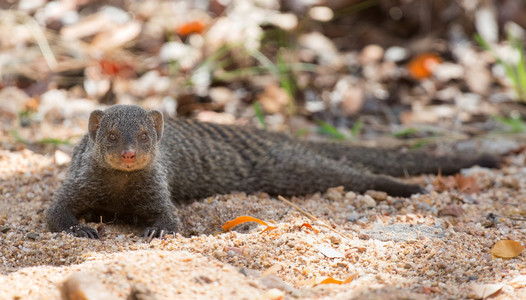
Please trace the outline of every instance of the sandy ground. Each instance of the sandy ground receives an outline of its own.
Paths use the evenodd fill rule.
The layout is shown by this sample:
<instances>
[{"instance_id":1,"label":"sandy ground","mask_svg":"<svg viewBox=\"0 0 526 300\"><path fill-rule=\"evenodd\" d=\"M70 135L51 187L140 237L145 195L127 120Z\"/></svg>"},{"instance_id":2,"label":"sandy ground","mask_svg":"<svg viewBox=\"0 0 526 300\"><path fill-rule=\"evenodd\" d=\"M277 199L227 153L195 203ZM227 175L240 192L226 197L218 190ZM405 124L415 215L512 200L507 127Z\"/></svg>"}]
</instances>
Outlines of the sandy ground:
<instances>
[{"instance_id":1,"label":"sandy ground","mask_svg":"<svg viewBox=\"0 0 526 300\"><path fill-rule=\"evenodd\" d=\"M376 193L361 195L335 188L324 193L292 198L292 202L314 215L339 233L327 229L318 222L311 220L286 203L265 194L248 195L240 193L210 197L181 208L179 212L186 222L181 234L147 241L140 236L141 229L124 225L104 224L103 240L90 240L46 231L44 220L44 212L65 175L66 166L58 164L54 157L14 147L9 150L0 150L0 299L59 299L61 291L79 295L93 293L107 299L125 299L132 293L131 299L371 299L479 298L488 295L493 289L501 291L497 298L526 298L526 268L523 261L524 253L510 260L492 259L490 248L500 239L524 241L526 236L524 221L506 217L522 217L526 211L526 169L524 152L508 156L502 169L492 170L475 167L463 171L466 176L474 176L481 191L470 195L459 193L454 189L440 193L433 190L432 182L437 176L429 175L406 179L426 186L430 193L409 198L395 198ZM240 225L230 232L219 233L224 222L245 214L276 224L277 229L260 233L266 227L255 223ZM315 284L328 276L342 280L354 276L351 282L344 284Z\"/></svg>"}]
</instances>

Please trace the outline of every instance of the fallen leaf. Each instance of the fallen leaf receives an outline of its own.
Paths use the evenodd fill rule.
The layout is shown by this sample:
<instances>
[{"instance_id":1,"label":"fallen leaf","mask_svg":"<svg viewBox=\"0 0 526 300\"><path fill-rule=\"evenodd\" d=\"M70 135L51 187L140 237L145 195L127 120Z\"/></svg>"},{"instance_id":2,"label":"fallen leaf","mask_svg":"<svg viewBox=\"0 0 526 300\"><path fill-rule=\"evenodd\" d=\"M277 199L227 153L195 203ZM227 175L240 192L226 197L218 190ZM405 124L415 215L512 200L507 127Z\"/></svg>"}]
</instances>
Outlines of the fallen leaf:
<instances>
[{"instance_id":1,"label":"fallen leaf","mask_svg":"<svg viewBox=\"0 0 526 300\"><path fill-rule=\"evenodd\" d=\"M129 23L114 27L108 30L102 31L96 35L93 39L91 43L94 49L104 51L108 51L122 46L138 37L141 32L142 27L139 22L129 22Z\"/></svg>"},{"instance_id":2,"label":"fallen leaf","mask_svg":"<svg viewBox=\"0 0 526 300\"><path fill-rule=\"evenodd\" d=\"M471 194L480 192L480 188L476 181L476 178L472 176L464 176L461 174L457 174L453 176L449 176L443 177L439 169L438 175L432 183L435 190L440 192L444 191L448 191L454 188L457 188L458 192L461 193Z\"/></svg>"},{"instance_id":3,"label":"fallen leaf","mask_svg":"<svg viewBox=\"0 0 526 300\"><path fill-rule=\"evenodd\" d=\"M191 34L199 34L203 33L206 27L205 23L201 21L192 21L190 22L184 23L179 26L176 30L177 34L183 36L187 36Z\"/></svg>"},{"instance_id":4,"label":"fallen leaf","mask_svg":"<svg viewBox=\"0 0 526 300\"><path fill-rule=\"evenodd\" d=\"M464 176L461 174L456 174L455 177L456 182L458 187L458 191L461 193L471 194L480 192L480 188L477 183L475 177L471 176Z\"/></svg>"},{"instance_id":5,"label":"fallen leaf","mask_svg":"<svg viewBox=\"0 0 526 300\"><path fill-rule=\"evenodd\" d=\"M356 273L349 276L345 279L343 280L339 280L332 277L325 277L317 278L317 277L296 283L298 284L295 285L300 286L314 286L322 284L337 284L341 285L342 284L346 284L352 282L357 273Z\"/></svg>"},{"instance_id":6,"label":"fallen leaf","mask_svg":"<svg viewBox=\"0 0 526 300\"><path fill-rule=\"evenodd\" d=\"M456 183L453 177L449 176L443 177L440 169L436 178L432 183L433 186L435 190L439 192L446 191L450 190L455 187Z\"/></svg>"},{"instance_id":7,"label":"fallen leaf","mask_svg":"<svg viewBox=\"0 0 526 300\"><path fill-rule=\"evenodd\" d=\"M264 271L263 272L261 275L261 277L270 276L268 275L273 275L277 274L277 272L283 269L283 265L282 265L278 263L273 265Z\"/></svg>"},{"instance_id":8,"label":"fallen leaf","mask_svg":"<svg viewBox=\"0 0 526 300\"><path fill-rule=\"evenodd\" d=\"M307 222L303 223L300 227L300 228L305 227L308 229L309 229L315 232L315 233L319 233L319 230L312 227L313 226L309 223L305 223Z\"/></svg>"},{"instance_id":9,"label":"fallen leaf","mask_svg":"<svg viewBox=\"0 0 526 300\"><path fill-rule=\"evenodd\" d=\"M268 227L259 233L262 233L266 231L272 230L278 228L275 226L271 226L269 225L265 222L259 219L253 217L247 216L241 216L234 219L235 220L226 221L222 226L222 227L224 231L228 231L234 227L241 224L248 222L255 222L266 226Z\"/></svg>"},{"instance_id":10,"label":"fallen leaf","mask_svg":"<svg viewBox=\"0 0 526 300\"><path fill-rule=\"evenodd\" d=\"M407 69L412 77L419 80L424 79L430 77L435 66L441 63L442 59L438 55L431 53L424 53L417 56L410 61L407 66Z\"/></svg>"},{"instance_id":11,"label":"fallen leaf","mask_svg":"<svg viewBox=\"0 0 526 300\"><path fill-rule=\"evenodd\" d=\"M471 291L470 298L480 299L484 299L488 298L492 296L496 296L497 293L501 291L501 290L504 286L504 284L481 284L475 283L471 285Z\"/></svg>"},{"instance_id":12,"label":"fallen leaf","mask_svg":"<svg viewBox=\"0 0 526 300\"><path fill-rule=\"evenodd\" d=\"M273 114L284 111L287 107L291 100L289 94L281 87L276 84L270 84L264 87L264 91L258 95L257 101L261 104L262 108L265 112L269 114Z\"/></svg>"},{"instance_id":13,"label":"fallen leaf","mask_svg":"<svg viewBox=\"0 0 526 300\"><path fill-rule=\"evenodd\" d=\"M340 252L333 249L333 248L321 246L317 246L316 249L322 253L324 255L329 258L341 258L345 257L344 254L340 253Z\"/></svg>"},{"instance_id":14,"label":"fallen leaf","mask_svg":"<svg viewBox=\"0 0 526 300\"><path fill-rule=\"evenodd\" d=\"M118 75L120 75L124 77L130 77L134 72L133 67L128 64L109 59L104 58L100 60L99 59L99 64L101 71L102 74L113 76Z\"/></svg>"},{"instance_id":15,"label":"fallen leaf","mask_svg":"<svg viewBox=\"0 0 526 300\"><path fill-rule=\"evenodd\" d=\"M524 249L524 246L519 242L511 240L501 240L497 242L496 242L494 246L491 248L491 252L493 259L499 258L503 258L505 259L517 257Z\"/></svg>"},{"instance_id":16,"label":"fallen leaf","mask_svg":"<svg viewBox=\"0 0 526 300\"><path fill-rule=\"evenodd\" d=\"M277 229L277 226L268 226L268 227L261 231L260 234L264 233L264 232L272 230Z\"/></svg>"},{"instance_id":17,"label":"fallen leaf","mask_svg":"<svg viewBox=\"0 0 526 300\"><path fill-rule=\"evenodd\" d=\"M463 208L459 205L455 204L450 204L439 210L438 215L441 216L447 216L460 217L464 212Z\"/></svg>"}]
</instances>

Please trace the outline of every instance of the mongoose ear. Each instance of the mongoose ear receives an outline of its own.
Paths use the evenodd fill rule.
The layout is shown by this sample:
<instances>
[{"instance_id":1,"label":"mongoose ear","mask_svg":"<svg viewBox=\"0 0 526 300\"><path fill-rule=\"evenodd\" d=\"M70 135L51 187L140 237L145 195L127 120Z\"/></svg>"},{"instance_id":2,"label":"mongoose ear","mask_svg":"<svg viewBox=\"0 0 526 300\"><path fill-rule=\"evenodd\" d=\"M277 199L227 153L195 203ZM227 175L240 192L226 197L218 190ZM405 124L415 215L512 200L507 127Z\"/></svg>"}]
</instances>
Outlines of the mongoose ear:
<instances>
[{"instance_id":1,"label":"mongoose ear","mask_svg":"<svg viewBox=\"0 0 526 300\"><path fill-rule=\"evenodd\" d=\"M88 128L89 132L89 135L92 140L95 140L97 130L99 129L101 119L104 114L104 112L100 110L94 110L90 115Z\"/></svg>"},{"instance_id":2,"label":"mongoose ear","mask_svg":"<svg viewBox=\"0 0 526 300\"><path fill-rule=\"evenodd\" d=\"M162 113L156 110L151 110L153 111L149 111L148 114L152 119L154 123L155 130L157 134L157 139L158 141L161 139L163 130L164 122Z\"/></svg>"}]
</instances>

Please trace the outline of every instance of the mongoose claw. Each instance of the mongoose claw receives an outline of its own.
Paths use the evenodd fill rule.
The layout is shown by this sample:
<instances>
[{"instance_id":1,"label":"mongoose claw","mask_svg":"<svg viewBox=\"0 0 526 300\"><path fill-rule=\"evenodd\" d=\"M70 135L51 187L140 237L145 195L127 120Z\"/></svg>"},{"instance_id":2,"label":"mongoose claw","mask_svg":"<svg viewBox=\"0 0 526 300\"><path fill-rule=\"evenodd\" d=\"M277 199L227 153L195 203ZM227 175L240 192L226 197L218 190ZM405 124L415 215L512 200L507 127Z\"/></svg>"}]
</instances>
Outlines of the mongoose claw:
<instances>
[{"instance_id":1,"label":"mongoose claw","mask_svg":"<svg viewBox=\"0 0 526 300\"><path fill-rule=\"evenodd\" d=\"M171 233L167 231L158 227L147 227L144 231L143 236L145 239L146 237L149 243L154 237L157 237L162 238L165 234L169 233Z\"/></svg>"},{"instance_id":2,"label":"mongoose claw","mask_svg":"<svg viewBox=\"0 0 526 300\"><path fill-rule=\"evenodd\" d=\"M93 239L99 239L100 241L100 236L96 230L90 227L78 224L77 225L71 226L66 232L73 235L77 237L83 237Z\"/></svg>"}]
</instances>

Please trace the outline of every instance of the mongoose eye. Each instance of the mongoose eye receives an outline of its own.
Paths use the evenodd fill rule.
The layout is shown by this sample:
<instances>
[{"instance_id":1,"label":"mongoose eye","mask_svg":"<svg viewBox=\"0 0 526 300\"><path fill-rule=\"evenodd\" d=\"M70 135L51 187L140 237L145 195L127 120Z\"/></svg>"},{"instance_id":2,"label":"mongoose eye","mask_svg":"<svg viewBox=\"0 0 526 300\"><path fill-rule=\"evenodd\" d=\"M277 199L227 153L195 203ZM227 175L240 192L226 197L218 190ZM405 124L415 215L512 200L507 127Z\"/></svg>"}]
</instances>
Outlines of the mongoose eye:
<instances>
[{"instance_id":1,"label":"mongoose eye","mask_svg":"<svg viewBox=\"0 0 526 300\"><path fill-rule=\"evenodd\" d=\"M139 137L142 142L147 142L148 140L148 135L145 133L141 133Z\"/></svg>"},{"instance_id":2,"label":"mongoose eye","mask_svg":"<svg viewBox=\"0 0 526 300\"><path fill-rule=\"evenodd\" d=\"M117 140L117 138L115 134L111 133L110 133L108 137L108 140L113 142Z\"/></svg>"}]
</instances>

